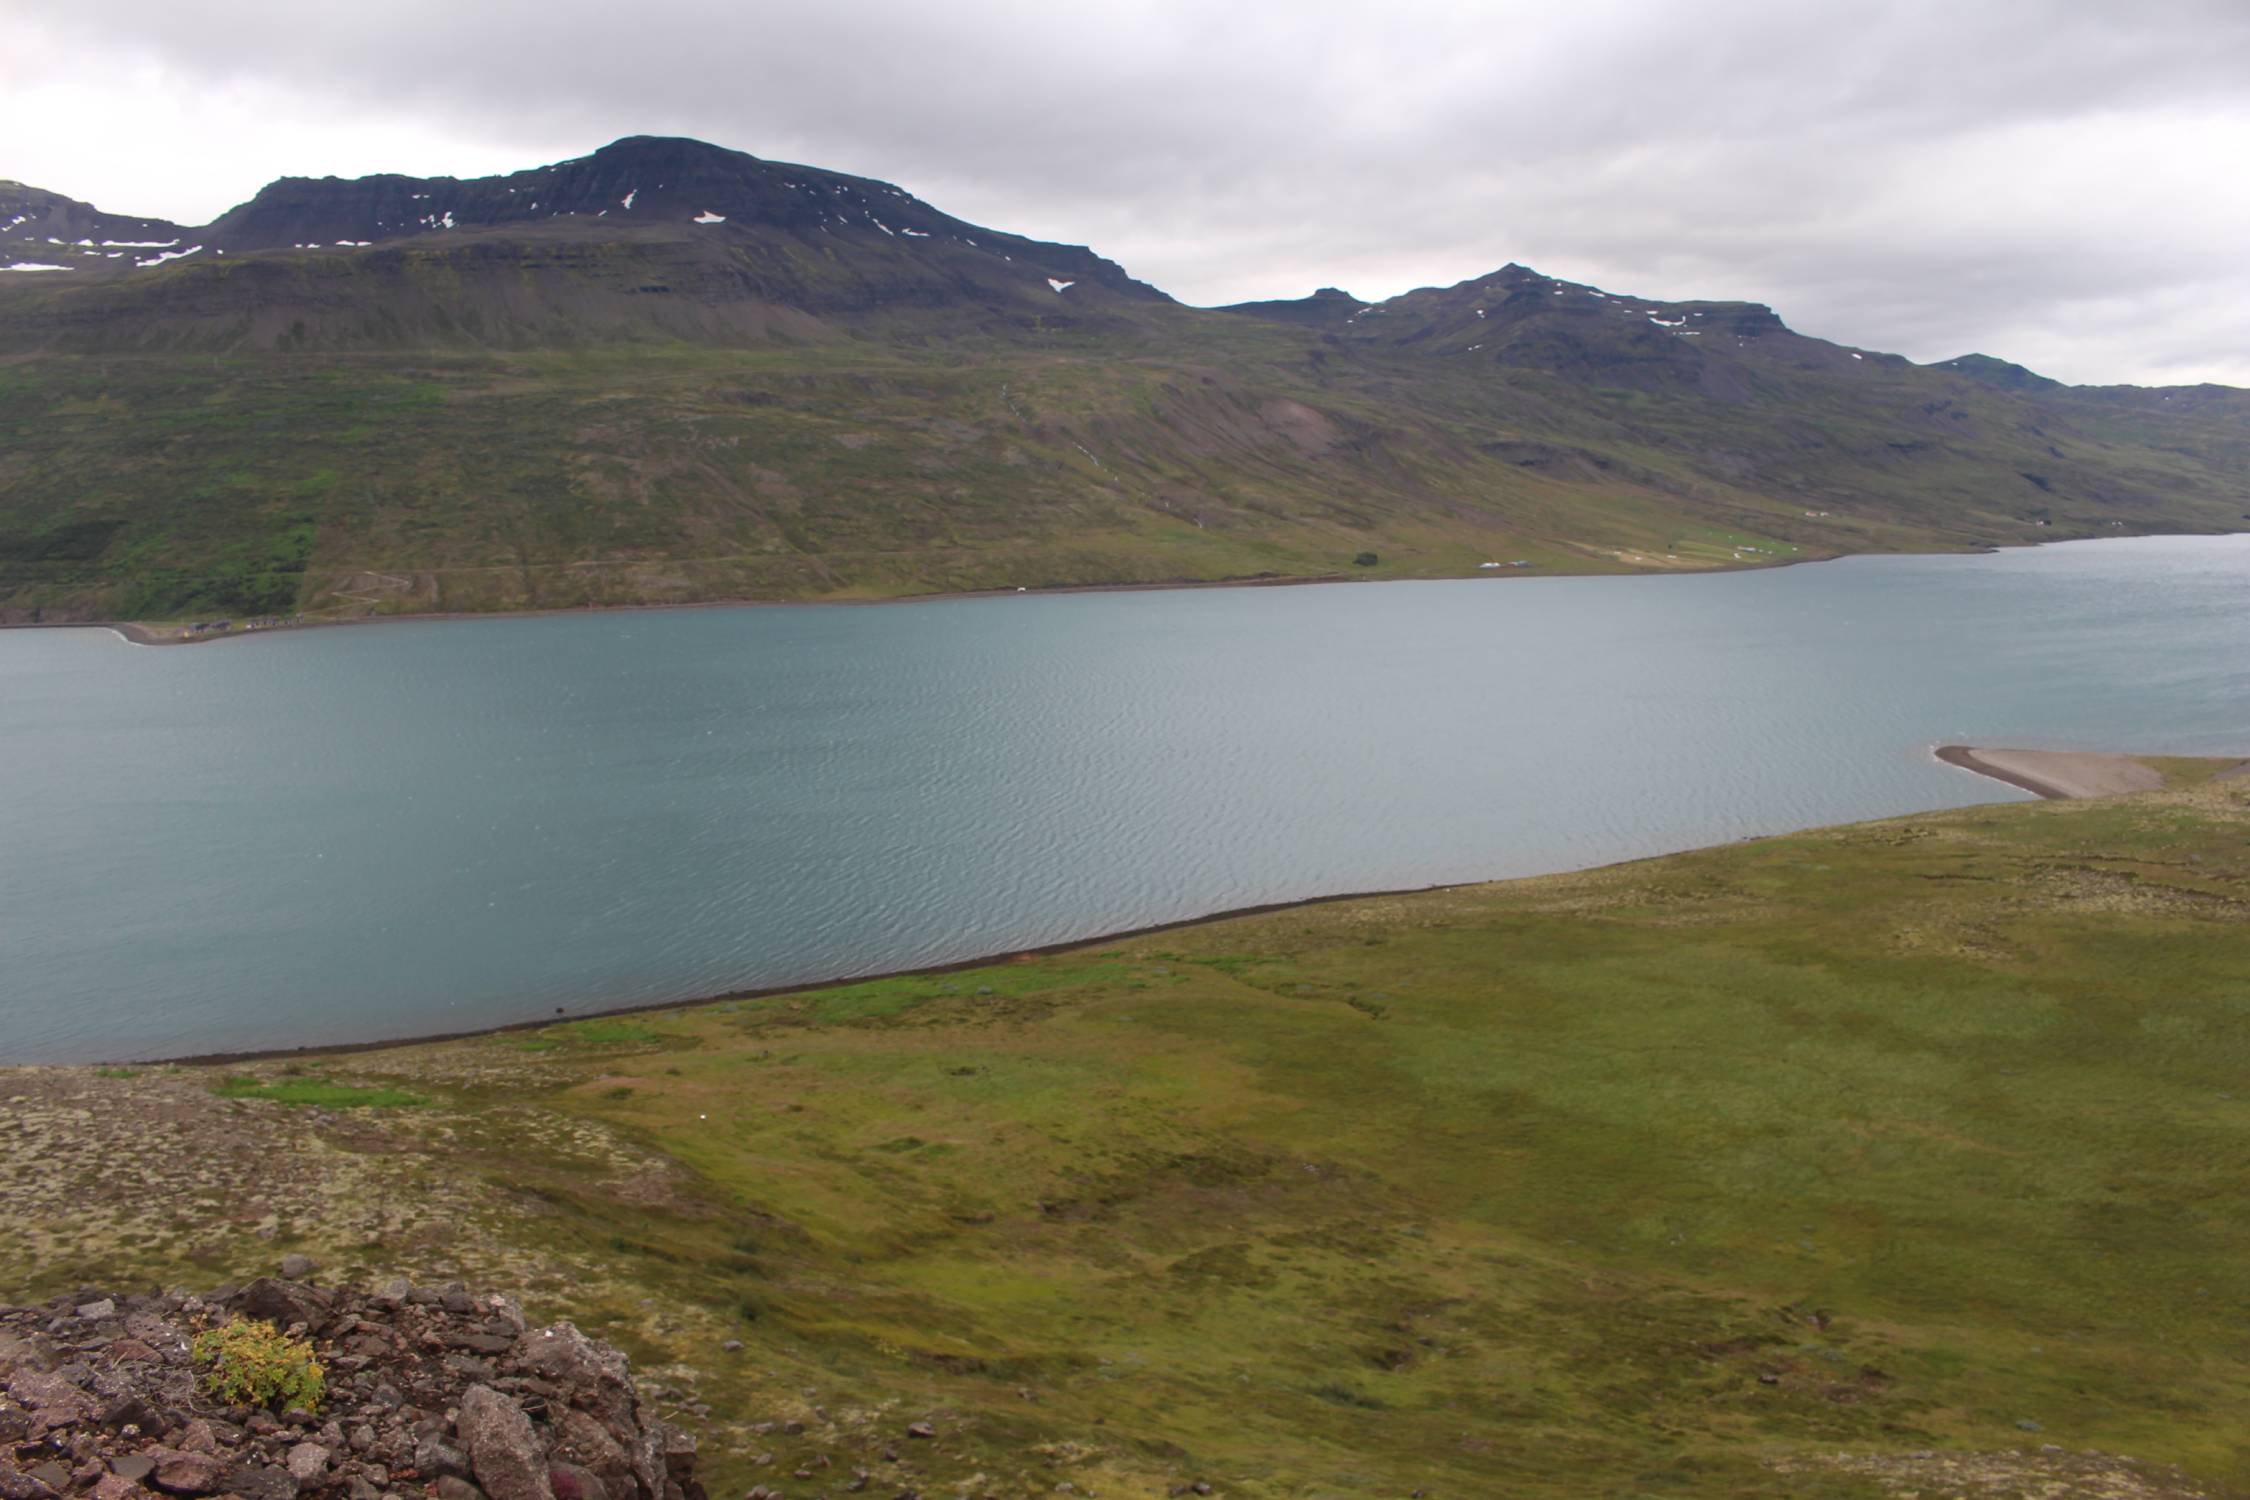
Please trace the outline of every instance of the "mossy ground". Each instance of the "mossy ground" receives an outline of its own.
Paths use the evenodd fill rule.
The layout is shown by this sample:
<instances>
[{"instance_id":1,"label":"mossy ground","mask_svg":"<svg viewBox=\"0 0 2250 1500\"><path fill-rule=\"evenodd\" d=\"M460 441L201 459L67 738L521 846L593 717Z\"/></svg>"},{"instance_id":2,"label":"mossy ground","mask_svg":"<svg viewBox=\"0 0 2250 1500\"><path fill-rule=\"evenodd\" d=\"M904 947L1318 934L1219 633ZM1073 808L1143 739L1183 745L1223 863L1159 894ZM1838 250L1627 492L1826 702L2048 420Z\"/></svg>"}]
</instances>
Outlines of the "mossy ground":
<instances>
[{"instance_id":1,"label":"mossy ground","mask_svg":"<svg viewBox=\"0 0 2250 1500\"><path fill-rule=\"evenodd\" d=\"M625 1344L711 1436L714 1494L755 1481L810 1495L830 1483L790 1477L818 1452L873 1466L900 1445L922 1492L1157 1494L1191 1476L1242 1496L2151 1494L2224 1493L2250 1483L2241 1422L2250 1394L2250 783L2173 765L2179 790L2105 802L2002 805L1777 838L1576 875L1278 912L1017 963L333 1060L317 1077L426 1096L424 1109L322 1109L212 1095L234 1073L285 1084L283 1067L1 1076L14 1169L0 1251L13 1294L64 1288L113 1270L193 1280L263 1268L283 1242L312 1247L338 1269L502 1277ZM171 1180L114 1150L61 1157L137 1111L242 1147L181 1152ZM383 1217L433 1209L454 1227L418 1238ZM75 1203L101 1218L72 1239L41 1223ZM902 1421L930 1416L939 1444L891 1443ZM804 1435L756 1434L748 1424L794 1417Z\"/></svg>"}]
</instances>

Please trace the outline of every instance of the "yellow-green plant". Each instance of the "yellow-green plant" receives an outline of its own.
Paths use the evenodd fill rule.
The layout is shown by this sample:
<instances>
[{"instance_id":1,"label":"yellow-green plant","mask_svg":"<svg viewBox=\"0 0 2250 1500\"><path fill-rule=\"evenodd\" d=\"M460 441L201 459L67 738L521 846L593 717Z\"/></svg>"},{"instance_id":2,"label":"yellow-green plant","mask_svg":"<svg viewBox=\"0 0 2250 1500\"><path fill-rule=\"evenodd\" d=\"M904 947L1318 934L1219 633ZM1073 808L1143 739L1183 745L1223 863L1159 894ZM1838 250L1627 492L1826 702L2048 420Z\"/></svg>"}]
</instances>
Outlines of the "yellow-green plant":
<instances>
[{"instance_id":1,"label":"yellow-green plant","mask_svg":"<svg viewBox=\"0 0 2250 1500\"><path fill-rule=\"evenodd\" d=\"M325 1394L324 1372L308 1339L289 1337L267 1321L238 1319L198 1334L190 1345L194 1361L205 1369L201 1381L206 1394L232 1405L317 1410Z\"/></svg>"}]
</instances>

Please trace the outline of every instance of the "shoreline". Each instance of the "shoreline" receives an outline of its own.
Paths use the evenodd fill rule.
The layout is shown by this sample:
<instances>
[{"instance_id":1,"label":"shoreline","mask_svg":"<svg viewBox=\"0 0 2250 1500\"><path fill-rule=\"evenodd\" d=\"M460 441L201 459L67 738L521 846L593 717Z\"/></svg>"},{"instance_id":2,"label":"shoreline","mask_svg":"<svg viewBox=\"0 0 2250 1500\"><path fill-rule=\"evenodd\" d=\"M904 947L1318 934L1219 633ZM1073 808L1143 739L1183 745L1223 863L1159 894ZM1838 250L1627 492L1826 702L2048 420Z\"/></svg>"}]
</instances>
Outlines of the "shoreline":
<instances>
[{"instance_id":1,"label":"shoreline","mask_svg":"<svg viewBox=\"0 0 2250 1500\"><path fill-rule=\"evenodd\" d=\"M2035 778L1988 765L1980 760L1974 747L1959 745L1944 745L1934 748L1935 758L1948 765L2027 791L2044 800L2067 800L2070 793Z\"/></svg>"},{"instance_id":2,"label":"shoreline","mask_svg":"<svg viewBox=\"0 0 2250 1500\"><path fill-rule=\"evenodd\" d=\"M2125 536L2086 536L1964 547L1954 551L1842 552L1740 563L1726 562L1689 570L1626 567L1614 572L1564 573L1510 570L1453 575L1368 577L1345 572L1297 575L1257 574L1223 578L1006 587L974 590L947 590L882 596L781 599L751 598L605 604L466 611L427 611L319 617L196 636L169 634L143 621L102 619L0 622L0 630L106 629L128 643L143 646L193 646L328 628L425 622L448 622L678 611L890 606L1018 597L1353 584L1460 581L1488 582L1574 578L1681 578L1764 571L1842 561L1849 558L1987 556L2014 550L2139 539L2246 536L2249 532L2138 532Z\"/></svg>"},{"instance_id":3,"label":"shoreline","mask_svg":"<svg viewBox=\"0 0 2250 1500\"><path fill-rule=\"evenodd\" d=\"M8 1068L159 1067L214 1067L310 1057L356 1055L542 1030L556 1025L827 991L865 983L962 973L1008 962L1055 956L1124 941L1230 921L1361 900L1387 900L1490 885L1560 877L1623 868L1727 845L1696 846L1574 869L1418 886L1346 891L1223 909L1191 917L1112 930L1028 947L1011 947L944 962L887 969L571 1013L565 1009L538 1018L353 1042L186 1054L168 1057L125 1057L69 1063L0 1064L0 1072ZM2055 800L2113 794L2075 790L1979 762L1980 747L1942 744L1930 751L1940 762ZM1982 747L1981 754L2055 755L2139 763L2136 757L2098 752L2001 752ZM2220 774L2221 778L2250 774L2250 756ZM1746 836L1740 843L1814 830L1802 829L1776 834ZM1913 817L1962 809L1941 808L1895 815Z\"/></svg>"},{"instance_id":4,"label":"shoreline","mask_svg":"<svg viewBox=\"0 0 2250 1500\"><path fill-rule=\"evenodd\" d=\"M826 991L881 981L932 977L972 971L1004 963L1056 956L1108 944L1230 921L1353 901L1389 899L1445 892L1472 886L1551 877L1533 874L1492 881L1447 882L1424 886L1348 891L1224 909L1192 917L1120 929L1028 947L1010 947L962 959L791 983L730 990L711 994L570 1013L560 1007L552 1016L447 1031L357 1042L148 1058L126 1058L50 1064L0 1064L0 1072L7 1068L152 1067L210 1067L315 1056L356 1055L541 1030L558 1025ZM1613 868L1671 856L1652 855L1589 868Z\"/></svg>"},{"instance_id":5,"label":"shoreline","mask_svg":"<svg viewBox=\"0 0 2250 1500\"><path fill-rule=\"evenodd\" d=\"M1353 584L1462 581L1491 582L1544 578L1676 578L1763 571L1841 561L1849 558L1979 556L2046 547L2160 537L2217 537L2250 535L2246 532L2154 532L2117 536L2089 536L1964 547L1956 551L1842 552L1740 563L1727 562L1689 570L1626 567L1616 572L1568 573L1506 570L1442 576L1367 577L1344 572L1298 575L1258 574L1224 578L1005 587L974 590L949 590L869 597L782 599L739 598L675 602L645 602L469 611L430 611L319 617L202 635L168 634L143 621L104 619L0 622L0 630L106 629L130 644L144 646L189 646L339 627L424 622L447 622L676 611L885 606L1018 597Z\"/></svg>"},{"instance_id":6,"label":"shoreline","mask_svg":"<svg viewBox=\"0 0 2250 1500\"><path fill-rule=\"evenodd\" d=\"M194 636L166 634L144 622L115 620L0 622L0 630L108 630L131 644L152 647L195 646L331 628L435 622L462 622L645 613L800 608L867 607L1068 594L1174 591L1426 580L1370 579L1333 573L1312 575L1250 575L1224 579L1039 586L950 591L868 597L789 599L740 598L676 602L646 602L471 611L427 611L320 617Z\"/></svg>"},{"instance_id":7,"label":"shoreline","mask_svg":"<svg viewBox=\"0 0 2250 1500\"><path fill-rule=\"evenodd\" d=\"M2027 791L2044 800L2077 800L2125 795L2161 789L2168 782L2164 773L2148 761L2170 758L2113 752L2064 751L1947 745L1935 747L1934 756L1945 764ZM2242 774L2250 761L2244 760L2215 774L2222 779ZM2187 757L2194 759L2224 760L2228 757Z\"/></svg>"},{"instance_id":8,"label":"shoreline","mask_svg":"<svg viewBox=\"0 0 2250 1500\"><path fill-rule=\"evenodd\" d=\"M133 645L156 647L193 646L339 627L432 622L458 622L664 612L876 607L1039 596L1433 582L1491 582L1556 579L1704 577L1820 564L1854 557L1991 555L2011 548L1987 545L1954 552L1904 553L1839 553L1679 570L1628 567L1618 572L1548 573L1515 571L1435 576L1369 577L1345 573L1294 575L1261 574L1215 579L1029 586L862 597L791 599L731 599L566 606L476 611L433 611L312 618L198 636L164 634L145 622L112 620L0 622L0 630L107 630ZM2114 538L2091 537L2064 541L2106 541ZM2232 533L2178 533L2184 536L2236 534ZM2064 544L2041 542L2020 545L2032 547Z\"/></svg>"}]
</instances>

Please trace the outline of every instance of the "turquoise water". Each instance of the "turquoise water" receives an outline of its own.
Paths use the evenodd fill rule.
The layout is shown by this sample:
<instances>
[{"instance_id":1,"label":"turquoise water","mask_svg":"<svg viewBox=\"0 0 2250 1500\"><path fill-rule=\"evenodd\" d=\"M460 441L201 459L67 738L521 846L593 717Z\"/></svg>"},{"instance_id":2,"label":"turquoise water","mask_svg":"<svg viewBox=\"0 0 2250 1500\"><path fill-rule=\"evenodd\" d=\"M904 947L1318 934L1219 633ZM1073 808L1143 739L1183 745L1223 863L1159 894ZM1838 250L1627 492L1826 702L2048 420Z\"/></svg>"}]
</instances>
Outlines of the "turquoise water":
<instances>
[{"instance_id":1,"label":"turquoise water","mask_svg":"<svg viewBox=\"0 0 2250 1500\"><path fill-rule=\"evenodd\" d=\"M1478 580L430 622L264 636L187 649L137 648L104 631L0 632L0 1061L160 1056L401 1036L942 961L1312 894L1551 871L1818 824L2023 795L1932 760L1941 742L2250 752L2250 538L2118 540L1952 558L1866 558L1757 573L1675 578Z\"/></svg>"}]
</instances>

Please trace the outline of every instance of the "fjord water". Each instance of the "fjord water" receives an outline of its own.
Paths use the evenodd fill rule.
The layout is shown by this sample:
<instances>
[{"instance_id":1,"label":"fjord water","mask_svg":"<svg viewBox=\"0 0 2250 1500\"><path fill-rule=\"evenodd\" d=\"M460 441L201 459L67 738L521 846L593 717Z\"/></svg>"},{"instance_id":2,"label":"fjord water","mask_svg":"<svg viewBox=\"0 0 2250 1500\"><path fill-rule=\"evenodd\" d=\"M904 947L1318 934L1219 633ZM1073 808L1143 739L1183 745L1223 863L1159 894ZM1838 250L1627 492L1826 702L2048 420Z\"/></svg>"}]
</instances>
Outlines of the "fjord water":
<instances>
[{"instance_id":1,"label":"fjord water","mask_svg":"<svg viewBox=\"0 0 2250 1500\"><path fill-rule=\"evenodd\" d=\"M266 636L189 649L137 648L104 631L0 632L0 1062L140 1058L405 1036L956 959L1296 897L1559 870L1793 828L2024 795L1934 761L1936 742L2250 753L2250 537L2088 542L1974 557L1873 558L1721 576L1361 584L427 622Z\"/></svg>"}]
</instances>

